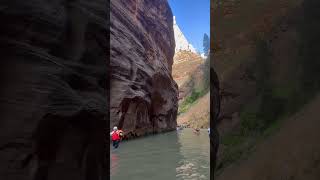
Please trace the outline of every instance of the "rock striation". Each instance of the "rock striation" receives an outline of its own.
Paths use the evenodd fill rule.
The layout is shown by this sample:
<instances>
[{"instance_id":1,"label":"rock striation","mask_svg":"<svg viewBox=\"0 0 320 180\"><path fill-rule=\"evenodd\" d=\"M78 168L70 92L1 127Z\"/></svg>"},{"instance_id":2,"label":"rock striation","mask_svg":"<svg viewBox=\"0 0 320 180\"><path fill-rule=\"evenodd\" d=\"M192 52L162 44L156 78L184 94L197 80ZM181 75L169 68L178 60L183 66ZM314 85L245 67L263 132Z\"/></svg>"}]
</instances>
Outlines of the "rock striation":
<instances>
[{"instance_id":1,"label":"rock striation","mask_svg":"<svg viewBox=\"0 0 320 180\"><path fill-rule=\"evenodd\" d=\"M59 179L96 180L105 178L107 174L107 151L106 147L108 135L107 120L107 101L108 97L107 84L106 49L109 48L106 36L107 10L104 1L98 0L88 2L82 1L41 1L37 0L25 1L14 0L12 1L1 1L0 5L1 13L0 19L3 24L0 31L1 63L1 74L0 107L1 111L0 130L0 179L11 180L36 180Z\"/></svg>"},{"instance_id":2,"label":"rock striation","mask_svg":"<svg viewBox=\"0 0 320 180\"><path fill-rule=\"evenodd\" d=\"M130 138L147 134L167 131L176 129L176 121L178 105L178 87L171 75L175 45L173 27L173 16L170 8L166 0L149 1L147 0L133 1L121 0L111 0L110 23L111 57L110 63L111 71L110 114L111 120L110 125L111 129L115 125L124 130L127 138Z\"/></svg>"}]
</instances>

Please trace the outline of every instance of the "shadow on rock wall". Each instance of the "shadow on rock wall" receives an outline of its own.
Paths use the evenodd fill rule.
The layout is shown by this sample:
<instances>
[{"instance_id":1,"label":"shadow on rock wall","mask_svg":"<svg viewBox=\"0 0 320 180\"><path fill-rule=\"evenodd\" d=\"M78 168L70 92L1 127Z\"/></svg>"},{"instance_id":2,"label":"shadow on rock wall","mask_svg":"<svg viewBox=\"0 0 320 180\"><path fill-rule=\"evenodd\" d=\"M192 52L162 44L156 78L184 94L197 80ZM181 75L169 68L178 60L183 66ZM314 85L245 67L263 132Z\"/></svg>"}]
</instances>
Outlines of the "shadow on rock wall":
<instances>
[{"instance_id":1,"label":"shadow on rock wall","mask_svg":"<svg viewBox=\"0 0 320 180\"><path fill-rule=\"evenodd\" d=\"M111 78L110 103L111 108L110 111L110 127L117 126L124 131L126 138L130 138L140 136L147 134L175 130L178 105L178 87L172 77L172 68L174 51L175 45L173 27L173 16L170 8L166 0L149 1L145 0L137 1L115 0L111 0L110 13L110 55Z\"/></svg>"},{"instance_id":2,"label":"shadow on rock wall","mask_svg":"<svg viewBox=\"0 0 320 180\"><path fill-rule=\"evenodd\" d=\"M108 76L106 51L109 47L106 36L107 24L106 13L108 11L103 0L90 1L66 0L45 2L37 0L23 1L14 0L6 1L0 3L0 17L2 24L0 35L1 57L1 79L2 83L0 101L1 116L0 125L0 179L12 180L17 179L43 180L48 179L84 179L91 180L100 179L107 176L106 147L108 136L106 138L108 110Z\"/></svg>"}]
</instances>

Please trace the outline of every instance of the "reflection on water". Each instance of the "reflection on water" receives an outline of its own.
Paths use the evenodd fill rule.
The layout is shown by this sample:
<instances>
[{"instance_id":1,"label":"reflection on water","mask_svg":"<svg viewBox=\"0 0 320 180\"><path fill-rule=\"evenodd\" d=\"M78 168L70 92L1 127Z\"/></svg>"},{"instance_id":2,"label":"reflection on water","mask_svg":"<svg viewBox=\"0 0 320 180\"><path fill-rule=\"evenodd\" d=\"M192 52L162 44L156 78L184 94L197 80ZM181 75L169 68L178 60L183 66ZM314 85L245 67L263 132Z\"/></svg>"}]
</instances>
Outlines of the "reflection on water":
<instances>
[{"instance_id":1,"label":"reflection on water","mask_svg":"<svg viewBox=\"0 0 320 180\"><path fill-rule=\"evenodd\" d=\"M185 180L188 179L209 179L210 157L210 151L208 134L205 129L200 131L202 132L198 135L193 133L191 129L185 129L183 133L181 133L178 139L179 144L181 145L180 152L183 157L180 161L177 170L177 179Z\"/></svg>"},{"instance_id":2,"label":"reflection on water","mask_svg":"<svg viewBox=\"0 0 320 180\"><path fill-rule=\"evenodd\" d=\"M203 179L209 179L209 139L206 130L201 131L200 135L194 134L191 129L185 129L179 132L173 132L151 136L130 141L121 143L118 149L113 149L110 145L111 157L110 155L111 165L111 180L145 180L150 179L155 180L166 179L170 180L176 179L180 180Z\"/></svg>"},{"instance_id":3,"label":"reflection on water","mask_svg":"<svg viewBox=\"0 0 320 180\"><path fill-rule=\"evenodd\" d=\"M111 169L110 173L112 177L113 176L117 174L118 173L119 159L118 155L115 153L111 153L111 157L110 159L112 163L111 164Z\"/></svg>"}]
</instances>

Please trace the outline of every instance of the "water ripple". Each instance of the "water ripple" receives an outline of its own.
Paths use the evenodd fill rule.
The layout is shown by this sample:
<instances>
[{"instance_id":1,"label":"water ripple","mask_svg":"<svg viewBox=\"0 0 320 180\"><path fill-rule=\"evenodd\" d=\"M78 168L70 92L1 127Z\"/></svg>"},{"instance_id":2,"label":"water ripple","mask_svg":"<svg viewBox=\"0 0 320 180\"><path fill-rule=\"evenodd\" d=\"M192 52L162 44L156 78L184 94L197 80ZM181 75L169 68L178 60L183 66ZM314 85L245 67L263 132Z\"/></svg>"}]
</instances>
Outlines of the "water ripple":
<instances>
[{"instance_id":1,"label":"water ripple","mask_svg":"<svg viewBox=\"0 0 320 180\"><path fill-rule=\"evenodd\" d=\"M113 150L111 147L111 154L110 158L111 162L111 180L145 180L149 179L158 180L162 179L195 180L209 179L209 170L210 164L209 159L210 155L209 142L208 136L206 130L203 130L200 135L193 134L191 129L185 129L179 133L173 132L147 137L121 143L119 149Z\"/></svg>"}]
</instances>

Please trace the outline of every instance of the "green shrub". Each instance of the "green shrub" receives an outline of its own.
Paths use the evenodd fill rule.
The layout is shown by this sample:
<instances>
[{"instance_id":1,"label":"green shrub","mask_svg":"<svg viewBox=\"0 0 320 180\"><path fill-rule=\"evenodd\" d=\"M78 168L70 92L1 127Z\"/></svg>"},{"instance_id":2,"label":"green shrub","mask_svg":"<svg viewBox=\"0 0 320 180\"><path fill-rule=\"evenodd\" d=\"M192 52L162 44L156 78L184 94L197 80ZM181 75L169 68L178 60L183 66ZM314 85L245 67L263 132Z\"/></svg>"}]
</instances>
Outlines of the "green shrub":
<instances>
[{"instance_id":1,"label":"green shrub","mask_svg":"<svg viewBox=\"0 0 320 180\"><path fill-rule=\"evenodd\" d=\"M200 98L206 94L209 90L209 89L198 91L194 89L193 88L191 95L187 97L186 98L180 105L179 107L178 114L179 115L185 112Z\"/></svg>"},{"instance_id":2,"label":"green shrub","mask_svg":"<svg viewBox=\"0 0 320 180\"><path fill-rule=\"evenodd\" d=\"M245 139L244 137L236 134L231 134L224 136L222 139L221 143L226 146L234 146L242 143Z\"/></svg>"},{"instance_id":3,"label":"green shrub","mask_svg":"<svg viewBox=\"0 0 320 180\"><path fill-rule=\"evenodd\" d=\"M240 126L240 134L243 136L247 136L253 133L254 132L260 131L263 126L263 122L257 118L257 114L256 113L248 112L244 112L240 114L240 121L241 119Z\"/></svg>"}]
</instances>

